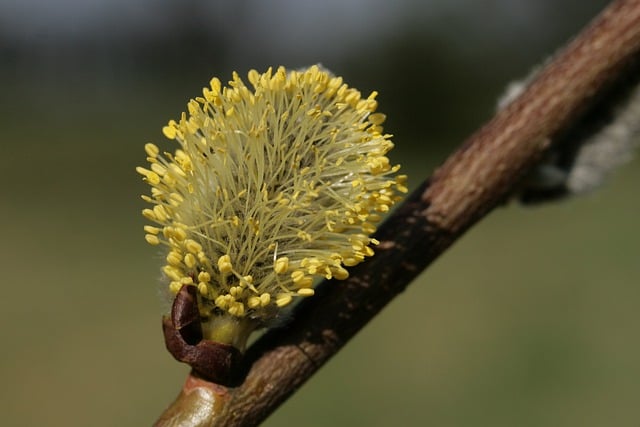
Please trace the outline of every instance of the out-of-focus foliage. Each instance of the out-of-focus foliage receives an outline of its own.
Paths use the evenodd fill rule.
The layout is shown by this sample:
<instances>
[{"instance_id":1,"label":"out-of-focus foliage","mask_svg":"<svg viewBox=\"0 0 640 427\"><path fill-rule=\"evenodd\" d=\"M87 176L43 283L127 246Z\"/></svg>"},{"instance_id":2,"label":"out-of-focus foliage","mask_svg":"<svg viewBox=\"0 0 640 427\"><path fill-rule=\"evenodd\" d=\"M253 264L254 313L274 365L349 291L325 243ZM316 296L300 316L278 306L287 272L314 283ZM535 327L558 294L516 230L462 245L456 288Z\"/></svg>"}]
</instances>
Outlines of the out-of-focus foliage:
<instances>
[{"instance_id":1,"label":"out-of-focus foliage","mask_svg":"<svg viewBox=\"0 0 640 427\"><path fill-rule=\"evenodd\" d=\"M385 129L394 134L394 157L416 186L453 147L492 114L495 99L508 80L525 75L528 67L545 58L601 8L605 1L481 2L399 2L392 8L380 6L381 19L361 2L332 2L315 7L312 19L300 8L292 16L289 2L277 2L267 10L255 1L234 2L222 10L209 10L198 0L148 8L137 15L117 14L123 2L113 2L109 22L72 13L78 2L66 1L68 21L62 35L32 20L40 8L10 14L19 2L0 4L0 120L1 138L0 249L4 291L0 304L0 376L4 382L0 397L4 425L70 426L149 425L176 394L188 368L173 361L163 346L159 318L166 305L158 275L162 260L143 241L140 194L146 189L133 169L144 160L143 143L152 141L169 148L160 130L212 76L280 64L295 67L320 62L365 92L379 90L380 110L387 114ZM589 197L531 210L513 205L500 209L466 235L266 423L273 426L377 425L500 426L566 426L635 425L640 387L640 346L637 339L640 308L638 160L616 173L606 187ZM139 31L132 30L135 16L146 17ZM317 27L340 37L311 33ZM357 24L341 17L349 12Z\"/></svg>"}]
</instances>

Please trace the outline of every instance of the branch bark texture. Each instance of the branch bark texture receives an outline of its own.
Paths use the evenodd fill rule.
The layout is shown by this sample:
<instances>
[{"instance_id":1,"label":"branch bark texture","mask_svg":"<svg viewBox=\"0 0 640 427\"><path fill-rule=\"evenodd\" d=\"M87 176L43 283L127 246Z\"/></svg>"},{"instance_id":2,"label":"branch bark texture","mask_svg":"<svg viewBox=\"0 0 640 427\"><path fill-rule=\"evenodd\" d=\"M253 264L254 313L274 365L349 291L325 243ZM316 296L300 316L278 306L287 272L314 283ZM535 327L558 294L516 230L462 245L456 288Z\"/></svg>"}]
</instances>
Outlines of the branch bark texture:
<instances>
[{"instance_id":1,"label":"branch bark texture","mask_svg":"<svg viewBox=\"0 0 640 427\"><path fill-rule=\"evenodd\" d=\"M351 276L346 282L322 284L314 297L308 299L296 310L293 321L287 326L267 333L247 351L245 379L237 388L225 388L190 375L177 399L162 415L155 426L252 426L260 423L283 402L410 282L469 228L513 193L522 179L548 149L554 135L567 129L581 111L598 100L598 95L621 74L625 66L640 55L640 0L620 0L611 3L584 31L564 48L538 75L524 93L498 113L474 134L427 180L420 185L382 226L376 236L380 243L373 258L351 270Z\"/></svg>"}]
</instances>

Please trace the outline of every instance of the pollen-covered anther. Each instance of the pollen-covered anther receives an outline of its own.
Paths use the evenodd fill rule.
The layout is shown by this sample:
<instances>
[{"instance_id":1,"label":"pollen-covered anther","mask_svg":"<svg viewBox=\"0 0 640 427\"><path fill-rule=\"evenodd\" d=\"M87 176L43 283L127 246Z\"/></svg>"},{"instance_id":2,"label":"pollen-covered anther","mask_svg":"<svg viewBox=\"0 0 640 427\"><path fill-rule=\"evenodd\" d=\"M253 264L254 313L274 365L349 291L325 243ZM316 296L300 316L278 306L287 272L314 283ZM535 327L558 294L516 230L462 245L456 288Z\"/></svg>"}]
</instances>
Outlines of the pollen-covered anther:
<instances>
[{"instance_id":1,"label":"pollen-covered anther","mask_svg":"<svg viewBox=\"0 0 640 427\"><path fill-rule=\"evenodd\" d=\"M224 295L219 295L219 296L215 298L214 303L218 308L222 309L226 309L228 305L228 299L224 297L226 296Z\"/></svg>"},{"instance_id":2,"label":"pollen-covered anther","mask_svg":"<svg viewBox=\"0 0 640 427\"><path fill-rule=\"evenodd\" d=\"M398 175L395 180L396 188L399 192L403 193L407 193L408 192L408 188L406 187L407 179L407 175Z\"/></svg>"},{"instance_id":3,"label":"pollen-covered anther","mask_svg":"<svg viewBox=\"0 0 640 427\"><path fill-rule=\"evenodd\" d=\"M143 175L148 182L152 185L156 185L160 183L160 176L156 173L154 172L141 167L137 167L136 170L139 174Z\"/></svg>"},{"instance_id":4,"label":"pollen-covered anther","mask_svg":"<svg viewBox=\"0 0 640 427\"><path fill-rule=\"evenodd\" d=\"M359 264L360 263L364 260L364 256L361 252L356 252L343 257L343 264L348 267L354 266Z\"/></svg>"},{"instance_id":5,"label":"pollen-covered anther","mask_svg":"<svg viewBox=\"0 0 640 427\"><path fill-rule=\"evenodd\" d=\"M289 258L287 257L283 257L276 259L276 260L274 264L274 271L278 274L283 274L287 272L289 265Z\"/></svg>"},{"instance_id":6,"label":"pollen-covered anther","mask_svg":"<svg viewBox=\"0 0 640 427\"><path fill-rule=\"evenodd\" d=\"M174 192L169 195L169 203L172 207L177 208L183 203L184 199L180 194Z\"/></svg>"},{"instance_id":7,"label":"pollen-covered anther","mask_svg":"<svg viewBox=\"0 0 640 427\"><path fill-rule=\"evenodd\" d=\"M169 239L173 237L174 235L174 228L169 226L165 226L162 230L163 236L167 239Z\"/></svg>"},{"instance_id":8,"label":"pollen-covered anther","mask_svg":"<svg viewBox=\"0 0 640 427\"><path fill-rule=\"evenodd\" d=\"M157 227L147 225L145 226L144 227L144 231L150 234L156 235L160 233L161 229Z\"/></svg>"},{"instance_id":9,"label":"pollen-covered anther","mask_svg":"<svg viewBox=\"0 0 640 427\"><path fill-rule=\"evenodd\" d=\"M251 296L253 297L249 297L247 301L247 306L249 309L253 309L261 306L261 301L259 297L257 296Z\"/></svg>"},{"instance_id":10,"label":"pollen-covered anther","mask_svg":"<svg viewBox=\"0 0 640 427\"><path fill-rule=\"evenodd\" d=\"M233 267L231 261L231 259L229 255L224 255L219 258L217 263L218 269L221 273L225 274L229 274L233 271Z\"/></svg>"},{"instance_id":11,"label":"pollen-covered anther","mask_svg":"<svg viewBox=\"0 0 640 427\"><path fill-rule=\"evenodd\" d=\"M304 272L300 270L296 270L291 274L291 278L294 283L298 282L304 278Z\"/></svg>"},{"instance_id":12,"label":"pollen-covered anther","mask_svg":"<svg viewBox=\"0 0 640 427\"><path fill-rule=\"evenodd\" d=\"M170 265L167 265L163 267L163 271L166 276L173 281L180 282L182 278L184 275L181 269L178 267Z\"/></svg>"},{"instance_id":13,"label":"pollen-covered anther","mask_svg":"<svg viewBox=\"0 0 640 427\"><path fill-rule=\"evenodd\" d=\"M197 277L199 282L203 282L207 283L211 281L211 276L208 272L204 271L200 271L202 272L199 272Z\"/></svg>"},{"instance_id":14,"label":"pollen-covered anther","mask_svg":"<svg viewBox=\"0 0 640 427\"><path fill-rule=\"evenodd\" d=\"M369 122L375 125L381 125L386 119L386 115L382 113L373 113L375 114L370 114L368 117Z\"/></svg>"},{"instance_id":15,"label":"pollen-covered anther","mask_svg":"<svg viewBox=\"0 0 640 427\"><path fill-rule=\"evenodd\" d=\"M292 297L290 293L282 293L277 295L276 296L276 305L279 307L283 307L291 303L292 301Z\"/></svg>"},{"instance_id":16,"label":"pollen-covered anther","mask_svg":"<svg viewBox=\"0 0 640 427\"><path fill-rule=\"evenodd\" d=\"M244 304L240 302L234 302L232 303L231 303L228 309L229 313L234 316L239 317L240 317L244 316L245 312Z\"/></svg>"},{"instance_id":17,"label":"pollen-covered anther","mask_svg":"<svg viewBox=\"0 0 640 427\"><path fill-rule=\"evenodd\" d=\"M260 304L263 308L264 307L268 306L271 301L271 296L270 294L265 292L260 295Z\"/></svg>"},{"instance_id":18,"label":"pollen-covered anther","mask_svg":"<svg viewBox=\"0 0 640 427\"><path fill-rule=\"evenodd\" d=\"M381 221L382 217L378 214L373 213L368 216L367 220L373 223L377 223Z\"/></svg>"},{"instance_id":19,"label":"pollen-covered anther","mask_svg":"<svg viewBox=\"0 0 640 427\"><path fill-rule=\"evenodd\" d=\"M193 240L189 239L188 239L184 241L184 247L190 252L195 255L202 251L202 246L197 242Z\"/></svg>"},{"instance_id":20,"label":"pollen-covered anther","mask_svg":"<svg viewBox=\"0 0 640 427\"><path fill-rule=\"evenodd\" d=\"M157 157L159 153L159 149L155 144L151 143L147 143L144 147L145 151L146 152L148 156L153 158Z\"/></svg>"},{"instance_id":21,"label":"pollen-covered anther","mask_svg":"<svg viewBox=\"0 0 640 427\"><path fill-rule=\"evenodd\" d=\"M314 295L314 289L310 288L308 288L298 289L297 293L299 296L303 296L306 297Z\"/></svg>"},{"instance_id":22,"label":"pollen-covered anther","mask_svg":"<svg viewBox=\"0 0 640 427\"><path fill-rule=\"evenodd\" d=\"M242 277L240 282L240 286L244 288L247 287L253 291L255 291L255 287L253 286L254 280L252 275L246 275Z\"/></svg>"},{"instance_id":23,"label":"pollen-covered anther","mask_svg":"<svg viewBox=\"0 0 640 427\"><path fill-rule=\"evenodd\" d=\"M307 231L300 230L299 232L298 230L297 237L298 237L303 240L310 241L308 242L312 241L312 237L310 233L306 232Z\"/></svg>"},{"instance_id":24,"label":"pollen-covered anther","mask_svg":"<svg viewBox=\"0 0 640 427\"><path fill-rule=\"evenodd\" d=\"M166 168L160 164L156 162L151 164L151 171L160 177L164 176L167 172ZM159 184L159 180L158 178L158 182Z\"/></svg>"},{"instance_id":25,"label":"pollen-covered anther","mask_svg":"<svg viewBox=\"0 0 640 427\"><path fill-rule=\"evenodd\" d=\"M153 210L148 208L142 210L142 213L144 217L152 221L157 221L157 219Z\"/></svg>"},{"instance_id":26,"label":"pollen-covered anther","mask_svg":"<svg viewBox=\"0 0 640 427\"><path fill-rule=\"evenodd\" d=\"M373 224L369 222L366 222L362 224L361 228L364 233L371 234L375 232L376 230L376 226Z\"/></svg>"},{"instance_id":27,"label":"pollen-covered anther","mask_svg":"<svg viewBox=\"0 0 640 427\"><path fill-rule=\"evenodd\" d=\"M171 281L169 285L169 289L171 293L176 294L179 292L183 285L178 281Z\"/></svg>"},{"instance_id":28,"label":"pollen-covered anther","mask_svg":"<svg viewBox=\"0 0 640 427\"><path fill-rule=\"evenodd\" d=\"M146 234L145 237L145 239L149 244L154 245L158 245L160 244L160 240L157 235L153 234Z\"/></svg>"},{"instance_id":29,"label":"pollen-covered anther","mask_svg":"<svg viewBox=\"0 0 640 427\"><path fill-rule=\"evenodd\" d=\"M196 258L193 253L189 253L184 256L184 262L187 267L192 268L196 266L197 262Z\"/></svg>"},{"instance_id":30,"label":"pollen-covered anther","mask_svg":"<svg viewBox=\"0 0 640 427\"><path fill-rule=\"evenodd\" d=\"M181 253L175 250L171 250L168 254L166 258L167 263L172 266L177 267L183 266L182 265L182 258Z\"/></svg>"},{"instance_id":31,"label":"pollen-covered anther","mask_svg":"<svg viewBox=\"0 0 640 427\"><path fill-rule=\"evenodd\" d=\"M199 282L197 286L198 290L201 296L206 297L208 296L208 292L209 293L207 284L203 282Z\"/></svg>"},{"instance_id":32,"label":"pollen-covered anther","mask_svg":"<svg viewBox=\"0 0 640 427\"><path fill-rule=\"evenodd\" d=\"M160 205L156 205L153 209L153 212L157 220L157 221L162 223L167 221L168 219L167 211L165 210L164 206Z\"/></svg>"},{"instance_id":33,"label":"pollen-covered anther","mask_svg":"<svg viewBox=\"0 0 640 427\"><path fill-rule=\"evenodd\" d=\"M383 173L388 171L391 167L388 158L384 156L374 157L367 162L369 166L371 173L375 175Z\"/></svg>"},{"instance_id":34,"label":"pollen-covered anther","mask_svg":"<svg viewBox=\"0 0 640 427\"><path fill-rule=\"evenodd\" d=\"M304 272L300 270L296 270L298 271L294 271L291 275L292 280L295 285L300 288L307 287L311 286L313 282L313 278L309 276L306 276Z\"/></svg>"},{"instance_id":35,"label":"pollen-covered anther","mask_svg":"<svg viewBox=\"0 0 640 427\"><path fill-rule=\"evenodd\" d=\"M323 261L318 258L305 258L301 264L302 267L306 267L308 274L313 275L318 275L325 265L324 261Z\"/></svg>"},{"instance_id":36,"label":"pollen-covered anther","mask_svg":"<svg viewBox=\"0 0 640 427\"><path fill-rule=\"evenodd\" d=\"M333 277L334 278L338 280L344 280L348 278L349 274L348 270L338 266L331 269Z\"/></svg>"},{"instance_id":37,"label":"pollen-covered anther","mask_svg":"<svg viewBox=\"0 0 640 427\"><path fill-rule=\"evenodd\" d=\"M240 299L244 291L244 289L240 286L234 286L229 289L229 294L235 298L236 299Z\"/></svg>"},{"instance_id":38,"label":"pollen-covered anther","mask_svg":"<svg viewBox=\"0 0 640 427\"><path fill-rule=\"evenodd\" d=\"M162 131L165 136L169 139L175 139L177 135L177 127L175 121L171 120L168 125L163 127Z\"/></svg>"}]
</instances>

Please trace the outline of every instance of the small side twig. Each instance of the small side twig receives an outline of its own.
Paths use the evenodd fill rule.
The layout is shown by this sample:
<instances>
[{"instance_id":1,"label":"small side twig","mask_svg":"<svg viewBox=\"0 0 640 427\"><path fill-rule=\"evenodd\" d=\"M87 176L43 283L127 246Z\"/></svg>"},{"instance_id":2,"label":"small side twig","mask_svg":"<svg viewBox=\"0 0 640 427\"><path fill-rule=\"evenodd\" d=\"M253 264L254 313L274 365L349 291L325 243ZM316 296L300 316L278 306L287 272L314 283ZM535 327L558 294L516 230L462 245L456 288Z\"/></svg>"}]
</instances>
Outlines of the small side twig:
<instances>
[{"instance_id":1,"label":"small side twig","mask_svg":"<svg viewBox=\"0 0 640 427\"><path fill-rule=\"evenodd\" d=\"M524 175L535 165L550 144L554 135L568 128L578 113L598 99L597 95L618 77L624 66L640 54L640 0L620 0L614 2L541 71L525 92L474 134L426 181L417 188L380 229L376 236L380 243L375 257L351 270L351 277L344 283L326 283L296 311L295 318L286 328L269 332L248 350L246 377L242 384L234 388L225 388L190 375L180 395L158 420L156 426L251 426L259 424L284 401L413 279L470 227L503 201L514 191Z\"/></svg>"}]
</instances>

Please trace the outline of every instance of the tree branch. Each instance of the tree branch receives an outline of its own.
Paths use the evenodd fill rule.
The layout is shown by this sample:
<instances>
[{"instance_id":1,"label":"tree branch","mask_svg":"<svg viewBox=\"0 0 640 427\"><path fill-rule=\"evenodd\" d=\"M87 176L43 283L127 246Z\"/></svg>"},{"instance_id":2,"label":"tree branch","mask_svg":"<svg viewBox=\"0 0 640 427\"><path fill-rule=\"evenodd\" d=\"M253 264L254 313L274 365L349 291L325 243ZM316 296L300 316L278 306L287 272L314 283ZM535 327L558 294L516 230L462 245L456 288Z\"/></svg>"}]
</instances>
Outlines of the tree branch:
<instances>
[{"instance_id":1,"label":"tree branch","mask_svg":"<svg viewBox=\"0 0 640 427\"><path fill-rule=\"evenodd\" d=\"M620 0L614 2L542 70L521 96L497 113L494 118L472 135L428 180L421 184L383 225L376 236L380 243L373 258L352 269L347 282L322 284L314 297L306 300L295 310L294 319L286 327L268 332L247 351L245 379L238 387L229 388L210 383L190 374L178 398L157 421L156 426L252 426L260 423L283 402L412 280L469 228L513 193L524 176L539 160L559 132L566 130L584 109L598 101L600 94L620 76L625 66L640 54L640 0Z\"/></svg>"}]
</instances>

